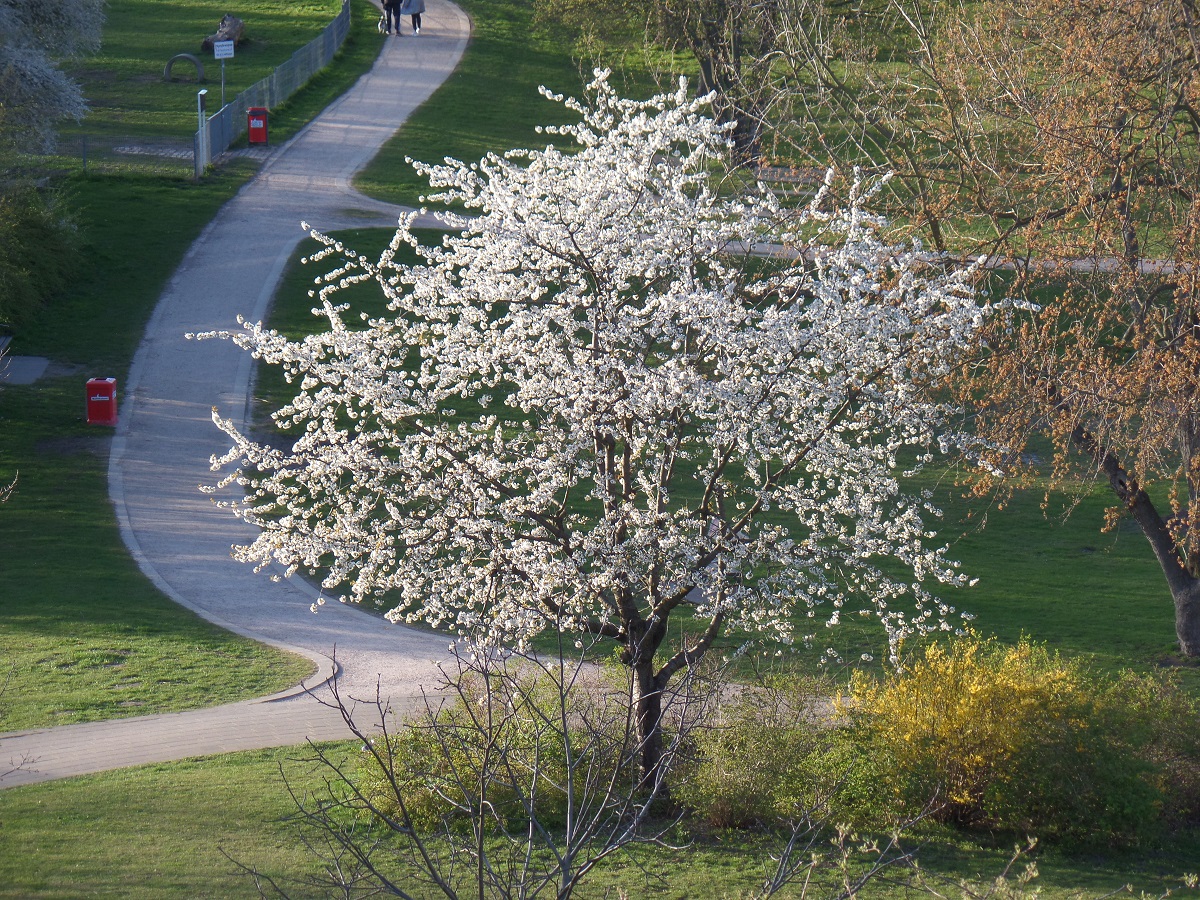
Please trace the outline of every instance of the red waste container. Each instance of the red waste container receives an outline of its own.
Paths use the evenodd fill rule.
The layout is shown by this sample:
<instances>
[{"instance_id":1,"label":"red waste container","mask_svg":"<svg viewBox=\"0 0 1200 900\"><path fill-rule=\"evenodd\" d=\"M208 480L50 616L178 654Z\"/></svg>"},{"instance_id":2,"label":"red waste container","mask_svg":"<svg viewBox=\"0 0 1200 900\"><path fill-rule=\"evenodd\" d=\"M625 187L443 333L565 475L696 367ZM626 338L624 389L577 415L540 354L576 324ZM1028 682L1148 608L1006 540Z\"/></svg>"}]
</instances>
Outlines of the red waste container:
<instances>
[{"instance_id":1,"label":"red waste container","mask_svg":"<svg viewBox=\"0 0 1200 900\"><path fill-rule=\"evenodd\" d=\"M117 413L116 378L92 378L86 384L86 403L87 423L91 424L115 426L117 422Z\"/></svg>"},{"instance_id":2,"label":"red waste container","mask_svg":"<svg viewBox=\"0 0 1200 900\"><path fill-rule=\"evenodd\" d=\"M252 107L247 110L248 143L253 144L268 144L268 109L263 107Z\"/></svg>"}]
</instances>

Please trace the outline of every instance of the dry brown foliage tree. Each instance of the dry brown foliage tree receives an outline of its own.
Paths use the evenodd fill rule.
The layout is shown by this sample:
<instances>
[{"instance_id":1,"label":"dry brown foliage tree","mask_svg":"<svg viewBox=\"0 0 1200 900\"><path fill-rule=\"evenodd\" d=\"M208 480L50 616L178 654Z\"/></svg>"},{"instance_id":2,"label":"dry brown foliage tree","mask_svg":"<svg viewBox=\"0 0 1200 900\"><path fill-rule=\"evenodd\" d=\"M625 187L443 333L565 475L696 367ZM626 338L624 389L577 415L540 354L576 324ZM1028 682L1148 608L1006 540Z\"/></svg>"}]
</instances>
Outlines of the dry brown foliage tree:
<instances>
[{"instance_id":1,"label":"dry brown foliage tree","mask_svg":"<svg viewBox=\"0 0 1200 900\"><path fill-rule=\"evenodd\" d=\"M1057 486L1084 472L1107 482L1116 499L1107 524L1131 515L1156 553L1173 597L1180 648L1186 656L1200 656L1200 530L1191 526L1200 516L1200 103L1200 13L1194 0L890 0L869 26L816 0L786 0L788 28L781 34L773 138L816 165L863 166L893 171L890 213L941 251L987 255L1001 271L999 288L1037 301L1041 309L996 321L982 357L964 371L959 389L977 414L977 433L989 443L984 455L1009 486L1048 468L1026 451L1036 435L1054 446L1048 471Z\"/></svg>"}]
</instances>

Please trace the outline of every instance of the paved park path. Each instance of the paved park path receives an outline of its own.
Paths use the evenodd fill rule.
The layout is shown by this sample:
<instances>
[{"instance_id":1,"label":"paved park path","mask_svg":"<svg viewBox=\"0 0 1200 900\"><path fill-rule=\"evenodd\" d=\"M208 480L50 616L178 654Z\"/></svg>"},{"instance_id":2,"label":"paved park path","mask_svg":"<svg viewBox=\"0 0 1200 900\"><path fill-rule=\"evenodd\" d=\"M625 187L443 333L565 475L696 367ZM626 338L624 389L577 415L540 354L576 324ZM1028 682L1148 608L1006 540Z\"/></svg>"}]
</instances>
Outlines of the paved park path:
<instances>
[{"instance_id":1,"label":"paved park path","mask_svg":"<svg viewBox=\"0 0 1200 900\"><path fill-rule=\"evenodd\" d=\"M208 458L227 449L228 440L211 422L212 406L239 423L247 419L252 369L250 356L225 340L187 341L186 333L235 329L238 314L253 321L264 317L288 259L304 236L301 220L322 231L351 227L395 225L401 209L366 198L351 189L350 180L455 68L469 38L469 18L448 0L428 0L421 36L380 37L386 46L371 71L303 131L271 155L256 178L223 207L188 252L159 301L122 390L119 421L110 456L109 486L125 543L144 572L172 599L229 630L309 656L319 667L307 686L319 686L332 676L335 646L342 696L374 696L377 682L398 711L413 705L437 680L437 662L447 657L447 638L394 625L356 609L333 603L312 614L313 589L299 580L275 582L230 558L230 545L250 541L253 532L197 489L213 481ZM10 760L28 762L0 783L4 787L177 758L347 736L341 717L298 688L280 695L203 710L0 734L0 773Z\"/></svg>"}]
</instances>

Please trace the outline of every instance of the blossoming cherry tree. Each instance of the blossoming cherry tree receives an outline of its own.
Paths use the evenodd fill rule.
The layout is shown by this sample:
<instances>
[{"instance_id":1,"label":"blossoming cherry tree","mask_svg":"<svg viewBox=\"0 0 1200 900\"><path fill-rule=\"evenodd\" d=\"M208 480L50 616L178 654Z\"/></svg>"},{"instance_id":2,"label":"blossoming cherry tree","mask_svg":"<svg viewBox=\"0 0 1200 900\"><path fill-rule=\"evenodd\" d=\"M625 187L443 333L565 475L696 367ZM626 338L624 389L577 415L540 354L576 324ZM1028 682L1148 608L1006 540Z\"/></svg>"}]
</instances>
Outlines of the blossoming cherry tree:
<instances>
[{"instance_id":1,"label":"blossoming cherry tree","mask_svg":"<svg viewBox=\"0 0 1200 900\"><path fill-rule=\"evenodd\" d=\"M902 467L918 468L946 432L949 411L928 392L971 338L987 309L970 288L970 272L948 271L915 248L888 247L863 203L870 190L856 184L839 206L828 183L802 211L784 209L767 190L738 194L719 178L729 148L728 133L684 87L642 102L619 98L600 72L583 101L564 100L579 122L543 131L576 145L488 156L477 164L417 165L443 201L467 212L444 217L450 230L438 246L422 245L404 218L389 249L375 262L315 233L340 263L317 293L328 329L296 342L255 323L230 336L267 364L282 366L299 391L275 419L304 429L288 452L254 441L218 417L234 444L213 466L245 489L244 499L225 501L261 533L234 553L242 560L321 572L325 588L354 601L388 597L389 616L521 645L546 629L613 640L630 671L643 774L651 778L660 762L662 698L677 673L699 661L724 631L741 630L787 642L815 639L809 623L834 624L851 610L878 618L895 648L904 635L952 626L953 609L933 597L927 584L965 581L929 529L929 500L904 488ZM357 320L332 298L342 286L373 280L388 299L389 315ZM397 261L404 244L416 251L416 264Z\"/></svg>"}]
</instances>

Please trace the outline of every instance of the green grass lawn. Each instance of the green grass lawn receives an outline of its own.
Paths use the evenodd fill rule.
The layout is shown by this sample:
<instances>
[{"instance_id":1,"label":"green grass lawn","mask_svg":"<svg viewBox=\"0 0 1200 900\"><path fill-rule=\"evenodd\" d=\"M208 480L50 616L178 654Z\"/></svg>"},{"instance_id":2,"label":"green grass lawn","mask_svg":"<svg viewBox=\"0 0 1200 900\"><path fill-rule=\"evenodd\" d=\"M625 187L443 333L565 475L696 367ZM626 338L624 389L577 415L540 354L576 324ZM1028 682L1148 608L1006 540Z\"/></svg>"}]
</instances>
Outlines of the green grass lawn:
<instances>
[{"instance_id":1,"label":"green grass lawn","mask_svg":"<svg viewBox=\"0 0 1200 900\"><path fill-rule=\"evenodd\" d=\"M1103 485L1090 492L1073 514L1064 520L1053 506L1044 514L1037 491L1019 495L1000 510L985 500L967 500L948 474L932 474L946 517L937 527L968 574L980 580L973 589L950 591L944 599L975 616L974 628L1013 641L1024 633L1070 654L1087 656L1102 668L1152 665L1170 657L1175 643L1172 605L1161 573L1141 532L1129 527L1101 535L1102 510L1111 502ZM472 161L487 152L544 144L533 128L560 119L564 110L535 93L538 83L568 94L582 85L581 67L566 53L560 40L529 27L528 5L517 0L500 0L482 7L472 0L461 4L477 19L486 13L486 28L477 30L461 67L428 103L421 108L358 179L358 186L372 195L398 202L415 204L425 187L403 158L437 161L446 156ZM294 265L279 295L295 302L282 302L273 314L276 327L295 335L317 323L308 314L309 271ZM850 625L828 636L850 661L865 652L883 659L885 645L878 629ZM374 253L386 243L386 232L341 234L349 245ZM621 72L630 93L648 89L652 74L643 67ZM284 397L282 379L267 370L260 387L270 398L260 410ZM814 653L796 652L800 664L807 666L828 646L823 633ZM370 303L370 285L345 298ZM731 650L741 642L735 635L721 642L720 649Z\"/></svg>"},{"instance_id":2,"label":"green grass lawn","mask_svg":"<svg viewBox=\"0 0 1200 900\"><path fill-rule=\"evenodd\" d=\"M974 617L970 625L982 633L1013 643L1024 634L1072 656L1085 657L1099 669L1150 668L1172 659L1175 642L1173 606L1160 569L1142 533L1130 521L1112 533L1101 533L1104 508L1112 502L1104 484L1086 491L1071 515L1062 516L1063 499L1042 510L1042 494L1036 490L1018 494L1001 507L993 500L970 498L954 482L954 471L936 467L922 475L918 486L931 488L946 517L932 523L966 573L979 581L973 588L942 590L942 598ZM271 326L295 339L322 327L324 320L310 315L313 302L306 296L314 277L333 265L329 260L316 269L298 264L301 256L318 248L315 243L301 246L285 274L271 318ZM787 652L788 663L810 670L827 647L835 647L850 664L866 652L878 661L886 659L886 641L878 625L862 625L847 617L844 625L830 631L818 628L817 643L811 651L799 648ZM259 369L255 405L262 426L269 412L293 396L277 366ZM336 301L353 305L352 321L360 310L374 316L384 312L383 299L375 283L364 283L339 292ZM335 235L344 245L373 258L388 244L392 231L364 229ZM718 652L732 652L746 637L733 632L719 640ZM436 243L436 232L420 232L423 242ZM772 660L776 648L767 645L761 652Z\"/></svg>"},{"instance_id":3,"label":"green grass lawn","mask_svg":"<svg viewBox=\"0 0 1200 900\"><path fill-rule=\"evenodd\" d=\"M81 258L74 285L17 334L11 353L46 356L53 362L49 374L35 385L0 387L0 482L7 484L19 472L17 489L0 513L0 675L12 673L0 703L0 731L198 707L273 692L296 683L311 670L311 663L222 631L167 600L139 572L122 545L107 494L107 459L110 432L83 424L83 383L89 376L116 376L123 385L132 356L159 293L188 247L219 208L254 173L250 163L240 162L217 170L202 182L156 175L72 175L59 185L75 209ZM279 114L279 134L291 134L368 69L379 47L370 3L359 0L360 13L345 53ZM158 0L114 0L105 45L135 47L138 27L168 6ZM339 6L323 1L307 20L315 33ZM310 35L287 28L280 35L292 34L297 44L277 48L283 59ZM145 65L168 48L169 34L145 52ZM115 116L98 106L92 119L100 126ZM171 2L175 12L189 8L187 3Z\"/></svg>"},{"instance_id":4,"label":"green grass lawn","mask_svg":"<svg viewBox=\"0 0 1200 900\"><path fill-rule=\"evenodd\" d=\"M559 115L561 109L536 93L540 83L562 92L576 93L581 83L579 72L568 51L560 42L530 27L530 3L523 0L468 0L459 4L476 23L469 49L459 66L431 100L418 109L375 158L355 179L355 187L376 198L415 206L426 185L405 161L406 157L430 163L440 162L445 156L472 161L489 152L529 145L535 138L535 126L545 124L548 115Z\"/></svg>"},{"instance_id":5,"label":"green grass lawn","mask_svg":"<svg viewBox=\"0 0 1200 900\"><path fill-rule=\"evenodd\" d=\"M137 768L0 791L0 824L5 852L0 853L0 898L69 898L100 895L136 898L257 897L251 882L236 875L236 868L221 851L250 862L269 861L275 871L298 877L311 871L306 856L283 822L293 807L280 781L279 765L289 766L303 780L303 768L287 764L294 752L285 749L248 752Z\"/></svg>"},{"instance_id":6,"label":"green grass lawn","mask_svg":"<svg viewBox=\"0 0 1200 900\"><path fill-rule=\"evenodd\" d=\"M236 47L234 59L225 61L225 87L228 100L264 77L317 35L341 10L341 0L242 0L235 6L198 0L115 0L107 4L102 46L98 54L73 64L67 71L84 85L91 113L81 124L64 129L65 136L77 133L136 136L149 140L188 139L197 130L196 95L199 88L207 88L210 113L220 107L221 63L200 49L203 38L215 32L223 15L230 12L245 21L244 40ZM184 61L175 65L171 82L162 80L166 62L179 53L193 54L204 64L206 83L195 84L195 68Z\"/></svg>"},{"instance_id":7,"label":"green grass lawn","mask_svg":"<svg viewBox=\"0 0 1200 900\"><path fill-rule=\"evenodd\" d=\"M19 460L19 488L0 512L0 543L4 548L4 599L0 606L0 663L12 676L1 702L0 731L175 710L257 695L295 684L313 669L309 660L269 649L219 629L175 605L148 582L128 556L117 530L107 492L108 431L83 424L81 382L76 376L46 380L33 388L7 388L0 397L6 459Z\"/></svg>"},{"instance_id":8,"label":"green grass lawn","mask_svg":"<svg viewBox=\"0 0 1200 900\"><path fill-rule=\"evenodd\" d=\"M149 766L0 791L0 827L5 851L0 854L0 896L26 900L104 895L159 900L202 897L257 897L250 879L240 875L224 853L277 878L300 880L315 873L286 819L294 808L280 777L281 766L299 792L320 789L320 772L304 761L306 748L248 752ZM674 900L744 897L763 872L777 843L749 833L678 830L671 837L682 849L643 848L615 857L591 877L581 897L658 897ZM1194 869L1200 846L1183 840L1148 854L1095 853L1081 859L1046 850L1037 855L1040 876L1035 883L1047 898L1100 897L1128 885L1155 897L1178 885L1178 876ZM1011 847L978 848L935 833L924 836L921 858L926 868L952 879L984 882L1001 871ZM911 898L917 895L878 882L865 895L879 898ZM294 898L330 896L302 887L289 892ZM333 752L353 756L356 744L330 747ZM945 896L963 896L953 888Z\"/></svg>"},{"instance_id":9,"label":"green grass lawn","mask_svg":"<svg viewBox=\"0 0 1200 900\"><path fill-rule=\"evenodd\" d=\"M430 101L420 107L355 180L355 186L372 197L414 206L428 187L405 160L409 158L428 163L439 163L446 157L472 162L490 152L502 153L510 149L543 146L547 140L536 133L537 126L566 121L563 105L543 98L537 91L542 84L556 93L578 96L585 81L590 79L590 66L572 58L568 42L533 25L531 0L462 0L459 4L476 22L469 50L460 65ZM653 90L652 73L634 57L612 78L630 95L648 96Z\"/></svg>"}]
</instances>

